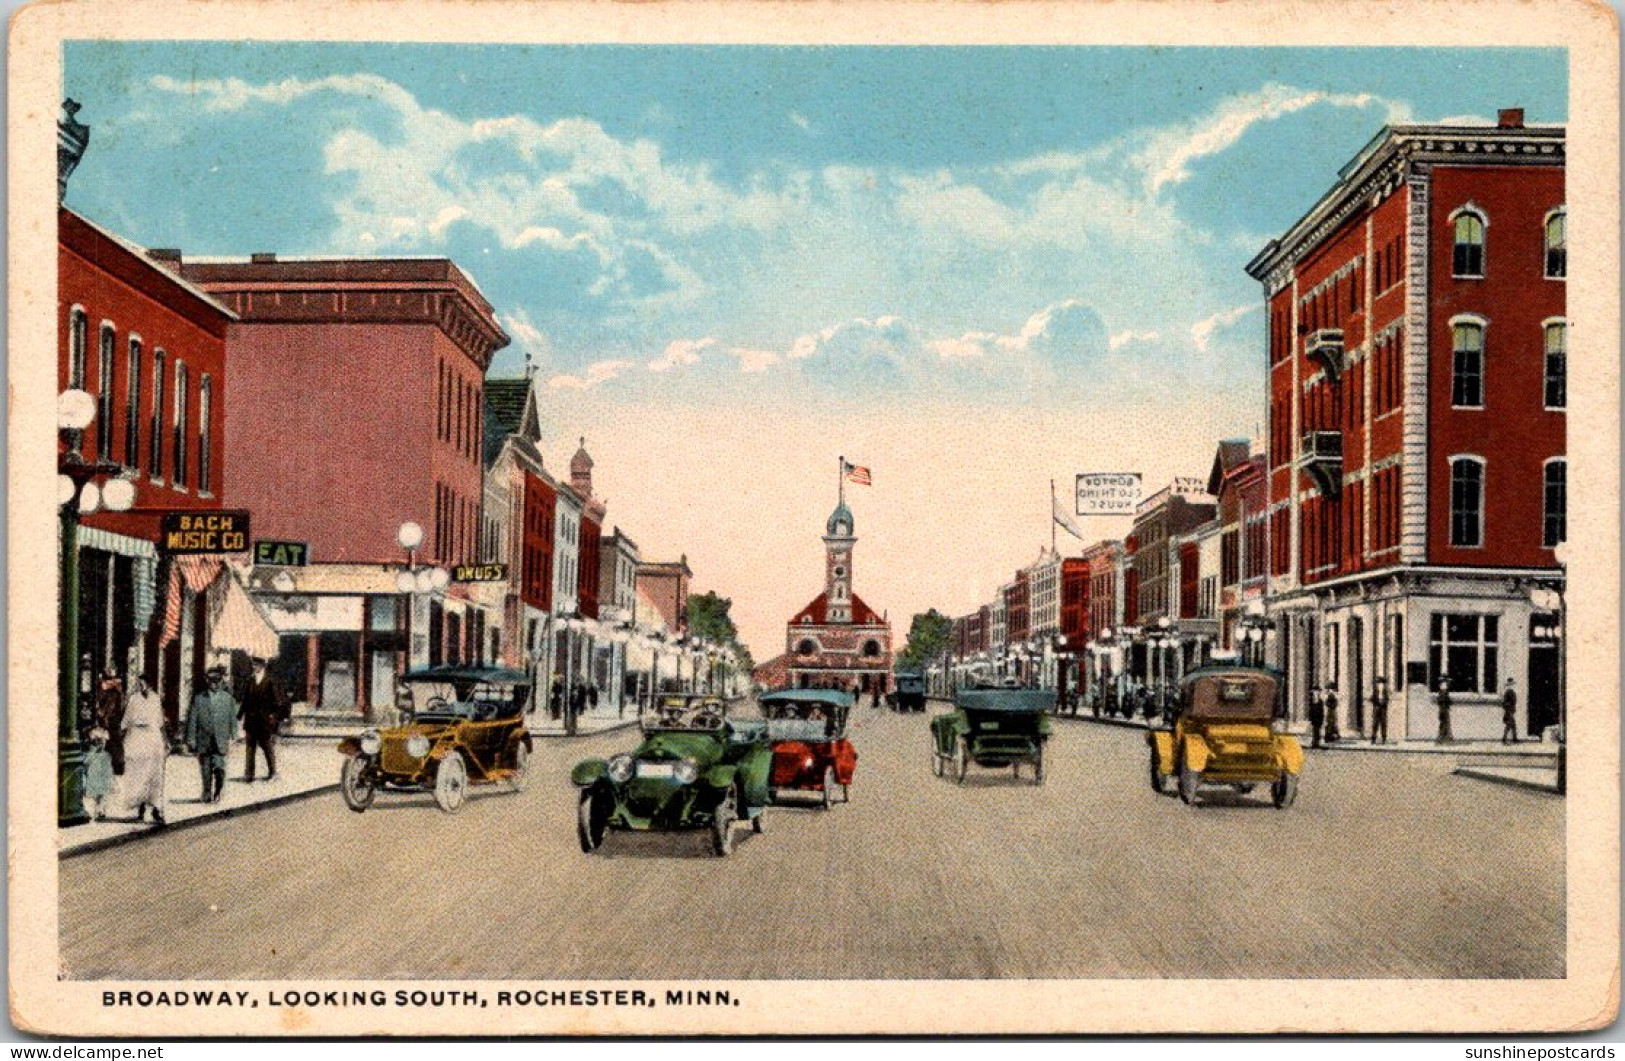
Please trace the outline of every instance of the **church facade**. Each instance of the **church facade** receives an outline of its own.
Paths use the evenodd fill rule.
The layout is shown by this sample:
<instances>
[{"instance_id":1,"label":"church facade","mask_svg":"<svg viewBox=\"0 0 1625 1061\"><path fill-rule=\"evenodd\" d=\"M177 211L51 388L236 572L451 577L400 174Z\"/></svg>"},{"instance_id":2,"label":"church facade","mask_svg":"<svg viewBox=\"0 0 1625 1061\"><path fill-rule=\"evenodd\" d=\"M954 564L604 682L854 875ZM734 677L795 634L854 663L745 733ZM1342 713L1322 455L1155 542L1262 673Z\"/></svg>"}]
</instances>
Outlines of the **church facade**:
<instances>
[{"instance_id":1,"label":"church facade","mask_svg":"<svg viewBox=\"0 0 1625 1061\"><path fill-rule=\"evenodd\" d=\"M871 608L854 591L854 555L857 539L853 515L843 499L826 522L824 590L787 622L785 654L763 666L759 679L764 685L786 685L805 688L836 688L868 695L890 693L893 652L889 618Z\"/></svg>"}]
</instances>

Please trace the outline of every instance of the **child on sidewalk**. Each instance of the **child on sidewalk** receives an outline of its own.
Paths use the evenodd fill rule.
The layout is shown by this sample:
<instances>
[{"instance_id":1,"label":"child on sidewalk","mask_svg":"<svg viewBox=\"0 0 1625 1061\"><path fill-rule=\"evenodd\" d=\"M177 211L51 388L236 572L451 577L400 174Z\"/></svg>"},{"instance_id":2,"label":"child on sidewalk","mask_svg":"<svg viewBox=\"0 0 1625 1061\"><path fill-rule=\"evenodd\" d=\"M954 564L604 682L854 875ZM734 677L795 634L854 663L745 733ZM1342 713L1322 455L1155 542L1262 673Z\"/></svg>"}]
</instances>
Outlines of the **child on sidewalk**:
<instances>
[{"instance_id":1,"label":"child on sidewalk","mask_svg":"<svg viewBox=\"0 0 1625 1061\"><path fill-rule=\"evenodd\" d=\"M85 769L84 795L92 804L94 821L104 821L106 800L111 790L113 778L113 762L108 748L109 732L98 726L89 733L90 747L86 754Z\"/></svg>"}]
</instances>

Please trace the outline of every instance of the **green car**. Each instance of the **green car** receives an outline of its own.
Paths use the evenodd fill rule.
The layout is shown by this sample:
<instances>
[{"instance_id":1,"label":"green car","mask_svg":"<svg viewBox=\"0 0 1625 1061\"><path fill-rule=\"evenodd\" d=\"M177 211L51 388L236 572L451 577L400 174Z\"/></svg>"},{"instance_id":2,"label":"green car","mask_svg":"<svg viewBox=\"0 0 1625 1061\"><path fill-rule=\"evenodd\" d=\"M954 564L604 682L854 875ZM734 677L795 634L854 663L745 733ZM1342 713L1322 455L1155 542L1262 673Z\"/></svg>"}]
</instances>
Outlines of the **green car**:
<instances>
[{"instance_id":1,"label":"green car","mask_svg":"<svg viewBox=\"0 0 1625 1061\"><path fill-rule=\"evenodd\" d=\"M584 853L599 850L609 829L642 831L709 830L714 852L721 857L732 852L734 825L748 821L757 833L763 832L763 812L768 804L772 753L765 720L729 719L725 701L715 697L665 696L639 716L644 740L632 751L604 759L589 759L577 764L570 777L581 790L578 817L578 836Z\"/></svg>"},{"instance_id":2,"label":"green car","mask_svg":"<svg viewBox=\"0 0 1625 1061\"><path fill-rule=\"evenodd\" d=\"M955 710L931 717L933 771L938 777L951 770L963 784L970 764L995 769L1010 767L1017 777L1023 764L1031 765L1034 784L1044 784L1044 748L1052 732L1048 710L1053 706L1054 694L1044 690L979 689L960 691L955 698Z\"/></svg>"}]
</instances>

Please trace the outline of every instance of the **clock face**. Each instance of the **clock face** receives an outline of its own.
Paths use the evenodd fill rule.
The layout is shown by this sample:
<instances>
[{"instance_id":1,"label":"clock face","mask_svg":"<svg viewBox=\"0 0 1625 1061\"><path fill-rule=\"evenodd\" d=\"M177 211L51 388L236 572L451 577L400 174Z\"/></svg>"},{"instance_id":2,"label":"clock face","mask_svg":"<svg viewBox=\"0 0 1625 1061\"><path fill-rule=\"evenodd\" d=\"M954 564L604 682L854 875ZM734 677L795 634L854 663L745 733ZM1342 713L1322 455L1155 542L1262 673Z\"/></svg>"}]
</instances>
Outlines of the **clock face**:
<instances>
[{"instance_id":1,"label":"clock face","mask_svg":"<svg viewBox=\"0 0 1625 1061\"><path fill-rule=\"evenodd\" d=\"M844 576L846 572L844 567L839 565L833 568L833 574L838 577Z\"/></svg>"}]
</instances>

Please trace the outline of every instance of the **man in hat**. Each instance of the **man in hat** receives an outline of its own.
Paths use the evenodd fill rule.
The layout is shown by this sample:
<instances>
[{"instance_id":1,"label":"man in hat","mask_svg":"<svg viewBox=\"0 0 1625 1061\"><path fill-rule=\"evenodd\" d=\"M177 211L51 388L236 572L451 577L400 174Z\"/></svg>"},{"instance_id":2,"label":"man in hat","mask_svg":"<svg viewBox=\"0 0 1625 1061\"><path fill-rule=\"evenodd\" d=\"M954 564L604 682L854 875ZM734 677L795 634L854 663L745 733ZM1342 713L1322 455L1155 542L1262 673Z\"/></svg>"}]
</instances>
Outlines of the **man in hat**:
<instances>
[{"instance_id":1,"label":"man in hat","mask_svg":"<svg viewBox=\"0 0 1625 1061\"><path fill-rule=\"evenodd\" d=\"M218 664L209 668L207 687L193 696L185 723L186 743L198 759L202 785L201 802L219 802L224 787L226 755L236 731L237 706L226 686L226 667Z\"/></svg>"},{"instance_id":2,"label":"man in hat","mask_svg":"<svg viewBox=\"0 0 1625 1061\"><path fill-rule=\"evenodd\" d=\"M257 656L251 659L251 676L246 686L239 716L242 722L246 745L245 780L252 782L256 775L256 749L263 753L266 766L265 780L274 780L276 769L274 747L276 731L286 714L286 702L280 685L269 675L267 661Z\"/></svg>"}]
</instances>

